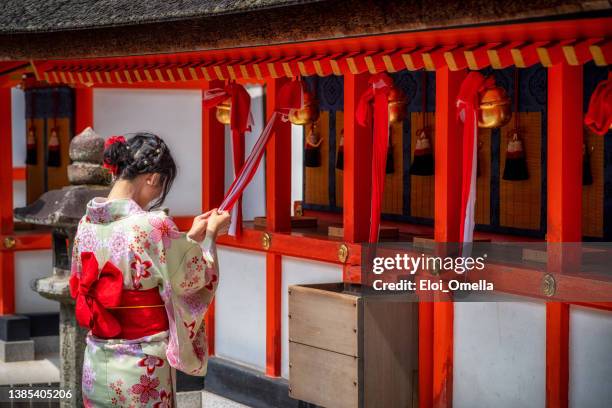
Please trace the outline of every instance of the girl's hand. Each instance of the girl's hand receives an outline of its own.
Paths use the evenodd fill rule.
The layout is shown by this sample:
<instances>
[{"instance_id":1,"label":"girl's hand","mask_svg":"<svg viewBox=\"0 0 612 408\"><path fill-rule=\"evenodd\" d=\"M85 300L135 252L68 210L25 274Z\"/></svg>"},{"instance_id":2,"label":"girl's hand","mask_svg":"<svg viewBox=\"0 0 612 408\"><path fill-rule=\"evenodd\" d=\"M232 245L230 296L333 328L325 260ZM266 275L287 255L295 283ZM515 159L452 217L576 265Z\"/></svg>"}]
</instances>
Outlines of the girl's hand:
<instances>
[{"instance_id":1,"label":"girl's hand","mask_svg":"<svg viewBox=\"0 0 612 408\"><path fill-rule=\"evenodd\" d=\"M223 211L219 212L215 209L207 213L207 227L208 231L212 232L215 236L220 235L227 233L230 225L231 217L229 211Z\"/></svg>"},{"instance_id":2,"label":"girl's hand","mask_svg":"<svg viewBox=\"0 0 612 408\"><path fill-rule=\"evenodd\" d=\"M196 216L193 221L192 226L190 230L187 235L190 238L197 242L200 242L204 240L208 224L208 218L212 211L205 212L207 213Z\"/></svg>"}]
</instances>

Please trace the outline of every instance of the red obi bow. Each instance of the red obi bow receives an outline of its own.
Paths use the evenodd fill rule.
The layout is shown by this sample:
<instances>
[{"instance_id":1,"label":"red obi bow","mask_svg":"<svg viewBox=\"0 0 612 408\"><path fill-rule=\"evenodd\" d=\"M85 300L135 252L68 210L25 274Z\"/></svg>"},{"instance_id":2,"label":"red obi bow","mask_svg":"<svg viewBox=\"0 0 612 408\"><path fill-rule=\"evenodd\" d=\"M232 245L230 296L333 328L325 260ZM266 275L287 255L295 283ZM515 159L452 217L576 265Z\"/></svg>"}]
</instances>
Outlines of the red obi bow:
<instances>
[{"instance_id":1,"label":"red obi bow","mask_svg":"<svg viewBox=\"0 0 612 408\"><path fill-rule=\"evenodd\" d=\"M81 255L82 269L80 280L74 273L70 279L70 292L72 297L76 299L76 318L79 325L90 329L95 336L103 338L112 338L118 336L121 332L121 327L117 319L106 308L119 306L121 302L123 279L122 272L110 262L106 262L100 272L95 255L91 252L83 252Z\"/></svg>"}]
</instances>

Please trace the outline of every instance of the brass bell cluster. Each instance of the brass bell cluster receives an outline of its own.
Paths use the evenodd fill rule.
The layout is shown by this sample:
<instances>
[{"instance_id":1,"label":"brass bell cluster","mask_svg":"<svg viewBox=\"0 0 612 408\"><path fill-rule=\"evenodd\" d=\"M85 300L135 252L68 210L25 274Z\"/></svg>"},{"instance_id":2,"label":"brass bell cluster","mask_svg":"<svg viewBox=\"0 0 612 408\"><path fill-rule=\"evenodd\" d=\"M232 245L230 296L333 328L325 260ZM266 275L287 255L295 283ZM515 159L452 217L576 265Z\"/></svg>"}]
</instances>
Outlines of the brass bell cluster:
<instances>
[{"instance_id":1,"label":"brass bell cluster","mask_svg":"<svg viewBox=\"0 0 612 408\"><path fill-rule=\"evenodd\" d=\"M398 123L404 120L406 116L406 112L407 104L406 97L403 92L399 89L393 85L390 90L388 96L389 125L393 124Z\"/></svg>"},{"instance_id":2,"label":"brass bell cluster","mask_svg":"<svg viewBox=\"0 0 612 408\"><path fill-rule=\"evenodd\" d=\"M478 126L481 128L500 128L507 124L510 120L512 116L511 101L504 88L496 86L486 90L480 99L480 103L478 113Z\"/></svg>"},{"instance_id":3,"label":"brass bell cluster","mask_svg":"<svg viewBox=\"0 0 612 408\"><path fill-rule=\"evenodd\" d=\"M316 122L318 120L320 112L318 103L314 95L308 90L304 90L303 94L303 98L304 102L302 107L298 109L290 109L288 116L289 120L292 124L302 126Z\"/></svg>"}]
</instances>

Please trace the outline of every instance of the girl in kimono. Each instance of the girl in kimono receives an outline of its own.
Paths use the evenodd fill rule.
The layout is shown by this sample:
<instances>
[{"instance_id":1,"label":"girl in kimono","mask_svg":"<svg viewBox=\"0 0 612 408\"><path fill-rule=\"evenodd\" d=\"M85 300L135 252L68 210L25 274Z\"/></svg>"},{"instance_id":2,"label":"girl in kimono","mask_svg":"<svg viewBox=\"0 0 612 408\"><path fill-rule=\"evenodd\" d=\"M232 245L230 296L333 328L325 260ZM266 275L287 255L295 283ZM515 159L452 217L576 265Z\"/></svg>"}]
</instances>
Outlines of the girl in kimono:
<instances>
[{"instance_id":1,"label":"girl in kimono","mask_svg":"<svg viewBox=\"0 0 612 408\"><path fill-rule=\"evenodd\" d=\"M166 408L175 406L175 368L196 377L205 375L207 366L207 345L203 318L213 297L219 280L215 243L216 236L226 231L229 224L229 213L212 210L195 218L191 230L186 234L180 232L170 217L160 210L144 210L158 208L166 198L176 174L176 167L167 145L157 136L150 134L136 134L127 141L122 137L113 137L105 143L104 165L111 170L115 181L108 198L94 198L88 203L85 216L80 221L74 243L70 284L71 295L76 299L76 316L78 323L88 329L82 379L83 402L86 407L145 407Z\"/></svg>"}]
</instances>

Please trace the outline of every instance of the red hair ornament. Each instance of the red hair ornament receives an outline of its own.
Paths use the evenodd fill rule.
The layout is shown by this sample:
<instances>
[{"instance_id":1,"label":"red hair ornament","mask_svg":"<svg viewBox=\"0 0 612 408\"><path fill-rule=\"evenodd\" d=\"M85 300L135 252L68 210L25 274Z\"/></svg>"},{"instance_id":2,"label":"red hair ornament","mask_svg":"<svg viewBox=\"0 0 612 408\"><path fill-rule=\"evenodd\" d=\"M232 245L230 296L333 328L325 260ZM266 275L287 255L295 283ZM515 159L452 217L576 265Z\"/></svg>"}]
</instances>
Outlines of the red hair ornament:
<instances>
[{"instance_id":1,"label":"red hair ornament","mask_svg":"<svg viewBox=\"0 0 612 408\"><path fill-rule=\"evenodd\" d=\"M122 136L111 136L105 141L104 148L105 152L109 147L116 143L118 143L127 144L126 139ZM108 163L106 159L104 159L103 167L107 169L111 172L113 176L117 176L117 172L118 170L117 165Z\"/></svg>"}]
</instances>

